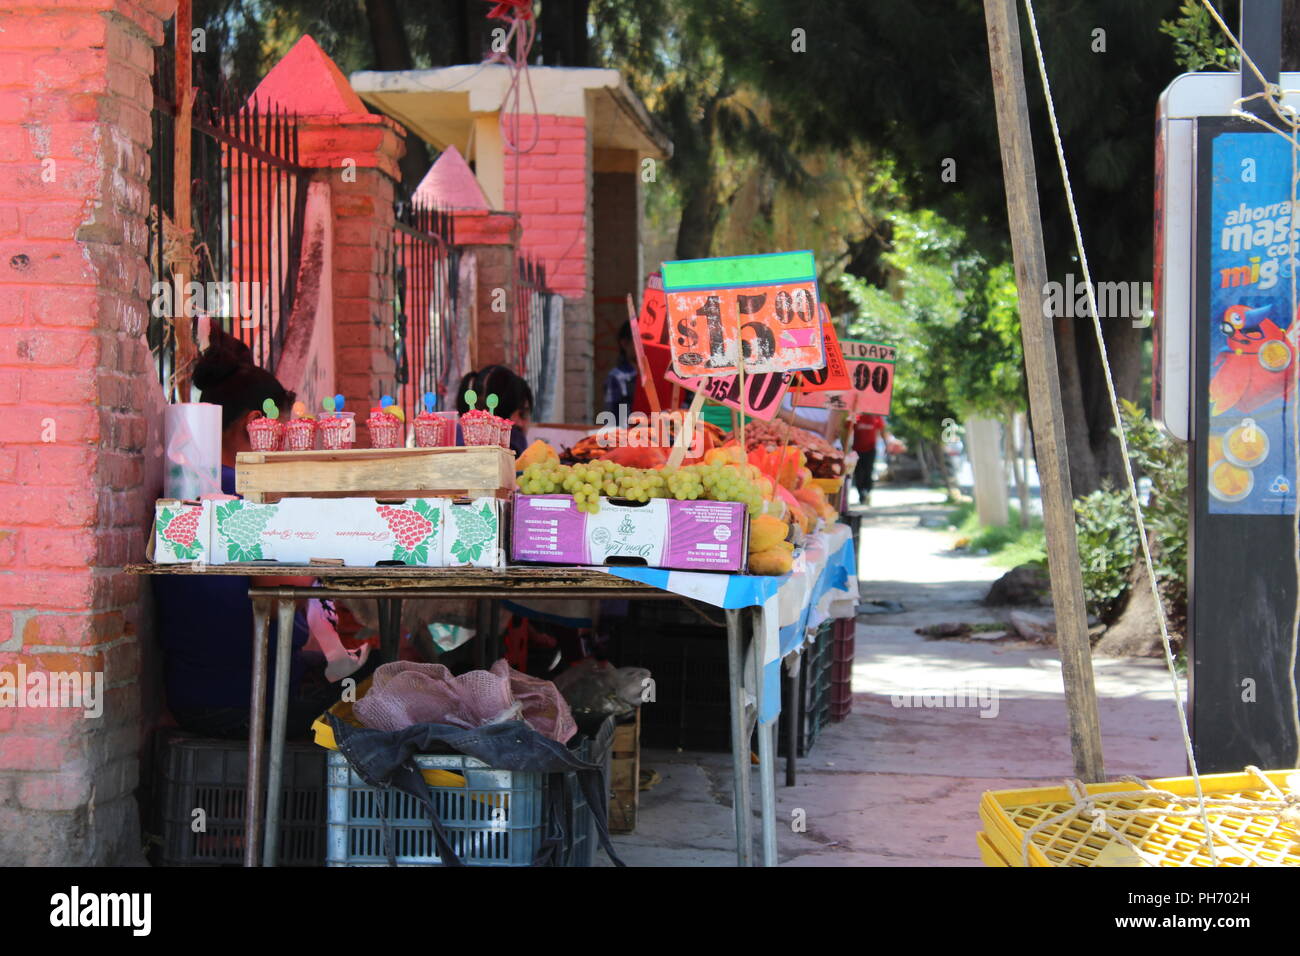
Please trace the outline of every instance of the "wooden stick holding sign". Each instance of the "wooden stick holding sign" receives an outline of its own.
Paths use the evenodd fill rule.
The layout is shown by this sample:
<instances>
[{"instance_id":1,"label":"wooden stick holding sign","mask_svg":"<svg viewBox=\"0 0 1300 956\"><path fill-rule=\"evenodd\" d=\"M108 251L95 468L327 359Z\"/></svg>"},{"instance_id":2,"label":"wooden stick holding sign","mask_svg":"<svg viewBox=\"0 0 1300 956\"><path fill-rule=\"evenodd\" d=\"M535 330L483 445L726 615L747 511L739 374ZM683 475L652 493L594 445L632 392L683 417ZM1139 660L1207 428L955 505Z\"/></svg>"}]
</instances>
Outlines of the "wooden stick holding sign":
<instances>
[{"instance_id":1,"label":"wooden stick holding sign","mask_svg":"<svg viewBox=\"0 0 1300 956\"><path fill-rule=\"evenodd\" d=\"M696 428L696 421L702 410L706 397L703 390L695 393L691 406L687 412L681 429L678 434L677 439L668 459L666 467L675 469L681 465Z\"/></svg>"}]
</instances>

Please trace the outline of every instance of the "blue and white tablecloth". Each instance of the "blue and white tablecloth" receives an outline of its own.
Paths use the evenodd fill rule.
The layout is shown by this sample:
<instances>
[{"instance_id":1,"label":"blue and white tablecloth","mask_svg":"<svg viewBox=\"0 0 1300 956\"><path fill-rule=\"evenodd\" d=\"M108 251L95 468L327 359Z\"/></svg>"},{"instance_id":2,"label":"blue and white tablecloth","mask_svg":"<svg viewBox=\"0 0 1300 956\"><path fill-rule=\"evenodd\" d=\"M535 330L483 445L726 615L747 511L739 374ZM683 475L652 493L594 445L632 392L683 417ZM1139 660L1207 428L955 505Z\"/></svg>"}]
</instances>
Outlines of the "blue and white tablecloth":
<instances>
[{"instance_id":1,"label":"blue and white tablecloth","mask_svg":"<svg viewBox=\"0 0 1300 956\"><path fill-rule=\"evenodd\" d=\"M724 609L735 609L758 606L764 607L765 634L755 636L760 641L763 672L763 708L759 716L762 723L774 721L780 713L780 665L783 657L799 649L820 624L829 618L854 617L858 596L853 536L847 525L837 523L810 537L801 553L797 556L791 573L783 576L730 575L636 567L605 567L600 570Z\"/></svg>"}]
</instances>

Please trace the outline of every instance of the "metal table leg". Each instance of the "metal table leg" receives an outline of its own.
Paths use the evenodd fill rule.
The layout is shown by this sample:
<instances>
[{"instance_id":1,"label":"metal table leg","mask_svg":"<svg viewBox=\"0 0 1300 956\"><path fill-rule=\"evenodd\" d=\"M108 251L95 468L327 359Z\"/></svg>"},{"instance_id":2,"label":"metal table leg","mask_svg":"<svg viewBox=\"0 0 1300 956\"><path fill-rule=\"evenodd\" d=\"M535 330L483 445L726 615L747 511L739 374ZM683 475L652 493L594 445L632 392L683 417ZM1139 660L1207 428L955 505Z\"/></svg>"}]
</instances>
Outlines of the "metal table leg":
<instances>
[{"instance_id":1,"label":"metal table leg","mask_svg":"<svg viewBox=\"0 0 1300 956\"><path fill-rule=\"evenodd\" d=\"M758 722L759 766L763 866L770 867L777 866L775 778L775 748L774 737L777 721L769 723ZM764 611L762 607L752 608L752 634L751 647L753 666L756 717L762 714L764 701Z\"/></svg>"},{"instance_id":2,"label":"metal table leg","mask_svg":"<svg viewBox=\"0 0 1300 956\"><path fill-rule=\"evenodd\" d=\"M731 700L730 710L731 744L733 763L733 806L735 814L738 865L744 867L751 866L752 848L752 819L750 786L749 705L744 668L746 647L744 616L740 610L728 609L726 613L727 629L729 687Z\"/></svg>"},{"instance_id":3,"label":"metal table leg","mask_svg":"<svg viewBox=\"0 0 1300 956\"><path fill-rule=\"evenodd\" d=\"M481 670L486 668L487 643L491 625L490 599L481 598L476 601L476 631L473 643L473 663L474 669Z\"/></svg>"},{"instance_id":4,"label":"metal table leg","mask_svg":"<svg viewBox=\"0 0 1300 956\"><path fill-rule=\"evenodd\" d=\"M785 786L794 786L796 782L797 764L796 759L799 713L801 703L799 691L799 675L802 665L802 650L792 656L793 664L788 667L786 662L782 662L783 682L783 702L787 709L785 724L786 763Z\"/></svg>"},{"instance_id":5,"label":"metal table leg","mask_svg":"<svg viewBox=\"0 0 1300 956\"><path fill-rule=\"evenodd\" d=\"M396 662L400 656L401 619L402 599L398 598L377 598L379 618L380 640L380 650L381 658L384 663Z\"/></svg>"},{"instance_id":6,"label":"metal table leg","mask_svg":"<svg viewBox=\"0 0 1300 956\"><path fill-rule=\"evenodd\" d=\"M292 668L292 645L294 618L296 602L291 599L282 599L278 601L276 655L273 706L269 747L269 769L267 785L265 833L263 851L263 867L277 866L284 755L286 738L289 685Z\"/></svg>"},{"instance_id":7,"label":"metal table leg","mask_svg":"<svg viewBox=\"0 0 1300 956\"><path fill-rule=\"evenodd\" d=\"M260 856L260 832L265 778L263 772L263 744L265 737L267 666L267 650L270 610L270 600L253 598L252 686L250 704L250 729L248 745L248 763L245 808L245 832L244 867L256 867Z\"/></svg>"}]
</instances>

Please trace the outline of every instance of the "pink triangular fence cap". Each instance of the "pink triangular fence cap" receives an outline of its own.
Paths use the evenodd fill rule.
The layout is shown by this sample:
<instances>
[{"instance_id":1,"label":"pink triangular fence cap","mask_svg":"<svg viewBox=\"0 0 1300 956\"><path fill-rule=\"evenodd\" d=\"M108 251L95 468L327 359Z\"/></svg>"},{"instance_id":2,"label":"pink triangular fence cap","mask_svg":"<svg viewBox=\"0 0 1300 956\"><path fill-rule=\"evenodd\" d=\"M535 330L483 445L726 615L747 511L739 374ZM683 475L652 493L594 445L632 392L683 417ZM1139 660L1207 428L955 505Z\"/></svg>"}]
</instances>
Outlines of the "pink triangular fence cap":
<instances>
[{"instance_id":1,"label":"pink triangular fence cap","mask_svg":"<svg viewBox=\"0 0 1300 956\"><path fill-rule=\"evenodd\" d=\"M247 106L257 105L260 110L271 105L302 115L334 115L365 114L367 109L338 67L310 35L304 34L283 58L275 65L250 96Z\"/></svg>"},{"instance_id":2,"label":"pink triangular fence cap","mask_svg":"<svg viewBox=\"0 0 1300 956\"><path fill-rule=\"evenodd\" d=\"M422 205L461 210L490 210L490 206L475 175L455 146L448 146L433 164L414 192L413 199Z\"/></svg>"}]
</instances>

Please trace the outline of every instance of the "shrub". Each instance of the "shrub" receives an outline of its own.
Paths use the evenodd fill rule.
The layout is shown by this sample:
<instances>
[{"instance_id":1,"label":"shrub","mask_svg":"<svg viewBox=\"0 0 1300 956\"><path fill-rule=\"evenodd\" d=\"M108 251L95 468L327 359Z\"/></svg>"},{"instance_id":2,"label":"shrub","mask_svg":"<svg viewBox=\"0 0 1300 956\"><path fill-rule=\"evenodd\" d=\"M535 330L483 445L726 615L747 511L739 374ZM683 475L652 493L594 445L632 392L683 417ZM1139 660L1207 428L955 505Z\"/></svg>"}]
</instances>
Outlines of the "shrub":
<instances>
[{"instance_id":1,"label":"shrub","mask_svg":"<svg viewBox=\"0 0 1300 956\"><path fill-rule=\"evenodd\" d=\"M1110 620L1128 586L1128 576L1136 556L1138 537L1127 492L1117 491L1108 486L1075 500L1076 527L1084 593L1090 611L1105 620Z\"/></svg>"}]
</instances>

